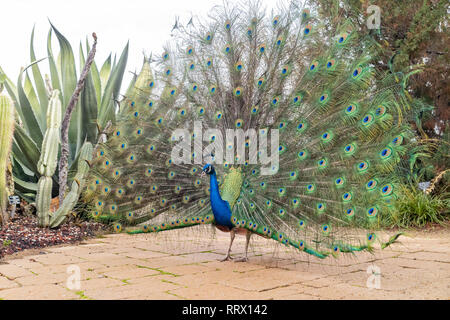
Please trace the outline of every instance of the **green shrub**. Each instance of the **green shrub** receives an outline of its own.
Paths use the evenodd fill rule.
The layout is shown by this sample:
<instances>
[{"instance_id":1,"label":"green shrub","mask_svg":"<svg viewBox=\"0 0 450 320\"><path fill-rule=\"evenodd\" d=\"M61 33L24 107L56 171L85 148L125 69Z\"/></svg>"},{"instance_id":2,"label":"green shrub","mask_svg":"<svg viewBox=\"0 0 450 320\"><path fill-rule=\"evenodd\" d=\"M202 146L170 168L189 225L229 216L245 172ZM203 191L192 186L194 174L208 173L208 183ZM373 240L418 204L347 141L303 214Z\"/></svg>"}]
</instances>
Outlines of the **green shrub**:
<instances>
[{"instance_id":1,"label":"green shrub","mask_svg":"<svg viewBox=\"0 0 450 320\"><path fill-rule=\"evenodd\" d=\"M404 227L422 227L429 223L435 223L444 224L444 221L449 217L450 209L450 202L449 193L433 194L426 194L416 186L401 185L399 189L398 194L398 198L393 209L385 218L384 224L391 226Z\"/></svg>"}]
</instances>

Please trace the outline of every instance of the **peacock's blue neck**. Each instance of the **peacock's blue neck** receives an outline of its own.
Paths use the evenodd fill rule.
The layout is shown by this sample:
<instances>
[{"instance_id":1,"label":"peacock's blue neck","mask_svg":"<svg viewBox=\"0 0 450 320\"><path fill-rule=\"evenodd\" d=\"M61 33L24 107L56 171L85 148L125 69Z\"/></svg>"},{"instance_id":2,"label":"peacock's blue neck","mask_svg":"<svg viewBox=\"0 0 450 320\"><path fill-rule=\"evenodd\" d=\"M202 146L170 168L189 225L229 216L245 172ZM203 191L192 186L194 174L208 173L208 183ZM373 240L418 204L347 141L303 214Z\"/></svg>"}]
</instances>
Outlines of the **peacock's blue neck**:
<instances>
[{"instance_id":1,"label":"peacock's blue neck","mask_svg":"<svg viewBox=\"0 0 450 320\"><path fill-rule=\"evenodd\" d=\"M221 197L217 180L217 177L215 171L210 176L210 196L211 206L215 220L217 225L225 226L231 228L233 227L231 220L231 210L228 202L224 201Z\"/></svg>"}]
</instances>

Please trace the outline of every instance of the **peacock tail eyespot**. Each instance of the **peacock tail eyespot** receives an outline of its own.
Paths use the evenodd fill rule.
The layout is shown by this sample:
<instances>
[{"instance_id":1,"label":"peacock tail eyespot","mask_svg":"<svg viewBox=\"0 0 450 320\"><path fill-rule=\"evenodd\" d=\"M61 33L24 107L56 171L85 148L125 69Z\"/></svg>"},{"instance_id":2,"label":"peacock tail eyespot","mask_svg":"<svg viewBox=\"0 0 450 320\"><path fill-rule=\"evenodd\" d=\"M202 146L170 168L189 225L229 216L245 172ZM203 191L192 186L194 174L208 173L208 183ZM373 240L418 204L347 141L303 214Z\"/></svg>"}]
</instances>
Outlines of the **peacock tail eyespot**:
<instances>
[{"instance_id":1,"label":"peacock tail eyespot","mask_svg":"<svg viewBox=\"0 0 450 320\"><path fill-rule=\"evenodd\" d=\"M370 179L366 184L366 188L368 191L372 191L375 190L378 184L378 181L375 179Z\"/></svg>"},{"instance_id":2,"label":"peacock tail eyespot","mask_svg":"<svg viewBox=\"0 0 450 320\"><path fill-rule=\"evenodd\" d=\"M320 136L322 142L325 143L329 142L333 139L333 135L331 131L328 131L324 133Z\"/></svg>"},{"instance_id":3,"label":"peacock tail eyespot","mask_svg":"<svg viewBox=\"0 0 450 320\"><path fill-rule=\"evenodd\" d=\"M326 204L324 203L317 203L316 208L319 213L320 213L324 212L326 208Z\"/></svg>"},{"instance_id":4,"label":"peacock tail eyespot","mask_svg":"<svg viewBox=\"0 0 450 320\"><path fill-rule=\"evenodd\" d=\"M231 52L231 46L230 45L226 45L224 48L224 52L227 54Z\"/></svg>"},{"instance_id":5,"label":"peacock tail eyespot","mask_svg":"<svg viewBox=\"0 0 450 320\"><path fill-rule=\"evenodd\" d=\"M381 192L382 196L386 197L387 196L391 195L393 191L393 185L391 184L387 184L385 185L381 188Z\"/></svg>"},{"instance_id":6,"label":"peacock tail eyespot","mask_svg":"<svg viewBox=\"0 0 450 320\"><path fill-rule=\"evenodd\" d=\"M353 103L349 105L345 108L345 113L347 116L351 116L355 114L356 114L358 109L356 104Z\"/></svg>"},{"instance_id":7,"label":"peacock tail eyespot","mask_svg":"<svg viewBox=\"0 0 450 320\"><path fill-rule=\"evenodd\" d=\"M327 168L328 164L328 160L325 158L321 158L323 159L320 159L317 163L319 169L323 169Z\"/></svg>"},{"instance_id":8,"label":"peacock tail eyespot","mask_svg":"<svg viewBox=\"0 0 450 320\"><path fill-rule=\"evenodd\" d=\"M165 52L164 54L163 52L163 60L166 61L169 59L169 53Z\"/></svg>"},{"instance_id":9,"label":"peacock tail eyespot","mask_svg":"<svg viewBox=\"0 0 450 320\"><path fill-rule=\"evenodd\" d=\"M291 67L289 65L286 65L282 66L281 70L281 74L282 76L286 76L290 74L291 70Z\"/></svg>"},{"instance_id":10,"label":"peacock tail eyespot","mask_svg":"<svg viewBox=\"0 0 450 320\"><path fill-rule=\"evenodd\" d=\"M310 34L311 30L311 26L309 25L307 25L303 30L303 34L306 36Z\"/></svg>"},{"instance_id":11,"label":"peacock tail eyespot","mask_svg":"<svg viewBox=\"0 0 450 320\"><path fill-rule=\"evenodd\" d=\"M352 73L352 77L354 78L358 78L362 73L362 69L363 68L359 67L355 69L354 69Z\"/></svg>"},{"instance_id":12,"label":"peacock tail eyespot","mask_svg":"<svg viewBox=\"0 0 450 320\"><path fill-rule=\"evenodd\" d=\"M344 42L345 44L347 39L349 35L349 34L345 32L344 32L339 35L338 35L337 39L337 43L340 45L344 44Z\"/></svg>"},{"instance_id":13,"label":"peacock tail eyespot","mask_svg":"<svg viewBox=\"0 0 450 320\"><path fill-rule=\"evenodd\" d=\"M274 97L273 99L272 97L271 105L274 106L274 107L278 105L279 99L278 97Z\"/></svg>"},{"instance_id":14,"label":"peacock tail eyespot","mask_svg":"<svg viewBox=\"0 0 450 320\"><path fill-rule=\"evenodd\" d=\"M369 113L370 114L366 114L361 121L362 125L366 127L370 126L373 123L374 119L373 115Z\"/></svg>"},{"instance_id":15,"label":"peacock tail eyespot","mask_svg":"<svg viewBox=\"0 0 450 320\"><path fill-rule=\"evenodd\" d=\"M361 161L357 166L357 170L359 173L363 173L367 171L369 168L369 162L365 161Z\"/></svg>"},{"instance_id":16,"label":"peacock tail eyespot","mask_svg":"<svg viewBox=\"0 0 450 320\"><path fill-rule=\"evenodd\" d=\"M305 249L305 245L304 241L300 240L299 242L299 246L298 244L300 250L304 250Z\"/></svg>"},{"instance_id":17,"label":"peacock tail eyespot","mask_svg":"<svg viewBox=\"0 0 450 320\"><path fill-rule=\"evenodd\" d=\"M279 22L280 16L279 17L278 15L274 17L272 21L273 28L274 27L276 27L277 26Z\"/></svg>"},{"instance_id":18,"label":"peacock tail eyespot","mask_svg":"<svg viewBox=\"0 0 450 320\"><path fill-rule=\"evenodd\" d=\"M303 9L302 12L302 19L306 20L308 17L309 19L310 13L309 9Z\"/></svg>"},{"instance_id":19,"label":"peacock tail eyespot","mask_svg":"<svg viewBox=\"0 0 450 320\"><path fill-rule=\"evenodd\" d=\"M350 192L345 192L342 196L343 203L344 202L350 202L352 199L352 193Z\"/></svg>"},{"instance_id":20,"label":"peacock tail eyespot","mask_svg":"<svg viewBox=\"0 0 450 320\"><path fill-rule=\"evenodd\" d=\"M276 45L279 47L281 47L281 46L284 42L284 38L285 37L282 36L278 37L276 41Z\"/></svg>"},{"instance_id":21,"label":"peacock tail eyespot","mask_svg":"<svg viewBox=\"0 0 450 320\"><path fill-rule=\"evenodd\" d=\"M243 63L240 61L238 61L235 65L235 70L239 72L243 69Z\"/></svg>"},{"instance_id":22,"label":"peacock tail eyespot","mask_svg":"<svg viewBox=\"0 0 450 320\"><path fill-rule=\"evenodd\" d=\"M331 69L333 68L335 64L335 60L333 59L329 60L328 60L326 65L327 69Z\"/></svg>"},{"instance_id":23,"label":"peacock tail eyespot","mask_svg":"<svg viewBox=\"0 0 450 320\"><path fill-rule=\"evenodd\" d=\"M186 50L187 55L192 55L194 52L194 48L191 46L189 46Z\"/></svg>"},{"instance_id":24,"label":"peacock tail eyespot","mask_svg":"<svg viewBox=\"0 0 450 320\"><path fill-rule=\"evenodd\" d=\"M329 95L326 93L325 93L321 95L319 99L319 103L322 105L326 104L329 100Z\"/></svg>"},{"instance_id":25,"label":"peacock tail eyespot","mask_svg":"<svg viewBox=\"0 0 450 320\"><path fill-rule=\"evenodd\" d=\"M344 185L345 181L346 180L342 177L337 177L339 178L336 178L334 182L336 187L342 187Z\"/></svg>"},{"instance_id":26,"label":"peacock tail eyespot","mask_svg":"<svg viewBox=\"0 0 450 320\"><path fill-rule=\"evenodd\" d=\"M243 91L243 88L242 87L238 87L234 89L234 95L237 97L241 96Z\"/></svg>"},{"instance_id":27,"label":"peacock tail eyespot","mask_svg":"<svg viewBox=\"0 0 450 320\"><path fill-rule=\"evenodd\" d=\"M313 61L309 67L309 70L314 72L318 70L319 64L319 62L315 60L316 61Z\"/></svg>"},{"instance_id":28,"label":"peacock tail eyespot","mask_svg":"<svg viewBox=\"0 0 450 320\"><path fill-rule=\"evenodd\" d=\"M401 145L403 141L403 136L400 135L396 137L392 140L392 144L396 146Z\"/></svg>"},{"instance_id":29,"label":"peacock tail eyespot","mask_svg":"<svg viewBox=\"0 0 450 320\"><path fill-rule=\"evenodd\" d=\"M302 229L305 228L306 224L304 220L299 220L299 224L298 222L300 228Z\"/></svg>"},{"instance_id":30,"label":"peacock tail eyespot","mask_svg":"<svg viewBox=\"0 0 450 320\"><path fill-rule=\"evenodd\" d=\"M307 150L302 150L300 151L299 151L297 155L299 161L300 159L301 161L306 159L308 155L308 154Z\"/></svg>"},{"instance_id":31,"label":"peacock tail eyespot","mask_svg":"<svg viewBox=\"0 0 450 320\"><path fill-rule=\"evenodd\" d=\"M378 208L376 207L371 207L367 209L366 213L369 218L373 218L377 216L378 212Z\"/></svg>"},{"instance_id":32,"label":"peacock tail eyespot","mask_svg":"<svg viewBox=\"0 0 450 320\"><path fill-rule=\"evenodd\" d=\"M367 239L369 243L371 243L376 239L376 235L374 233L371 233L367 234Z\"/></svg>"},{"instance_id":33,"label":"peacock tail eyespot","mask_svg":"<svg viewBox=\"0 0 450 320\"><path fill-rule=\"evenodd\" d=\"M229 30L231 27L231 21L227 20L224 25L225 27L225 29Z\"/></svg>"},{"instance_id":34,"label":"peacock tail eyespot","mask_svg":"<svg viewBox=\"0 0 450 320\"><path fill-rule=\"evenodd\" d=\"M380 105L376 108L375 113L375 115L378 117L380 117L386 114L387 110L386 106Z\"/></svg>"},{"instance_id":35,"label":"peacock tail eyespot","mask_svg":"<svg viewBox=\"0 0 450 320\"><path fill-rule=\"evenodd\" d=\"M351 143L347 145L344 148L344 154L348 156L355 154L356 150L357 150L356 145L355 143Z\"/></svg>"},{"instance_id":36,"label":"peacock tail eyespot","mask_svg":"<svg viewBox=\"0 0 450 320\"><path fill-rule=\"evenodd\" d=\"M346 216L349 218L350 218L354 217L355 213L355 210L352 208L348 208L345 212Z\"/></svg>"},{"instance_id":37,"label":"peacock tail eyespot","mask_svg":"<svg viewBox=\"0 0 450 320\"><path fill-rule=\"evenodd\" d=\"M327 224L326 224L322 226L321 229L324 235L329 235L329 234L331 231L331 227Z\"/></svg>"},{"instance_id":38,"label":"peacock tail eyespot","mask_svg":"<svg viewBox=\"0 0 450 320\"><path fill-rule=\"evenodd\" d=\"M298 171L292 171L290 172L289 173L289 178L291 181L295 180L298 176Z\"/></svg>"},{"instance_id":39,"label":"peacock tail eyespot","mask_svg":"<svg viewBox=\"0 0 450 320\"><path fill-rule=\"evenodd\" d=\"M210 94L212 94L213 95L216 91L216 86L212 85L213 86L210 86L209 90Z\"/></svg>"},{"instance_id":40,"label":"peacock tail eyespot","mask_svg":"<svg viewBox=\"0 0 450 320\"><path fill-rule=\"evenodd\" d=\"M314 192L316 188L314 184L309 184L306 186L307 192L308 193L312 193Z\"/></svg>"},{"instance_id":41,"label":"peacock tail eyespot","mask_svg":"<svg viewBox=\"0 0 450 320\"><path fill-rule=\"evenodd\" d=\"M265 52L266 46L264 43L262 44L258 47L258 50L261 54Z\"/></svg>"},{"instance_id":42,"label":"peacock tail eyespot","mask_svg":"<svg viewBox=\"0 0 450 320\"><path fill-rule=\"evenodd\" d=\"M257 81L257 85L258 87L262 87L265 81L265 78L263 77L259 78Z\"/></svg>"},{"instance_id":43,"label":"peacock tail eyespot","mask_svg":"<svg viewBox=\"0 0 450 320\"><path fill-rule=\"evenodd\" d=\"M300 105L300 104L303 100L303 96L300 94L298 94L294 96L292 100L293 104L297 106Z\"/></svg>"},{"instance_id":44,"label":"peacock tail eyespot","mask_svg":"<svg viewBox=\"0 0 450 320\"><path fill-rule=\"evenodd\" d=\"M380 157L382 160L386 160L390 158L392 154L392 148L388 147L384 148L380 153Z\"/></svg>"}]
</instances>

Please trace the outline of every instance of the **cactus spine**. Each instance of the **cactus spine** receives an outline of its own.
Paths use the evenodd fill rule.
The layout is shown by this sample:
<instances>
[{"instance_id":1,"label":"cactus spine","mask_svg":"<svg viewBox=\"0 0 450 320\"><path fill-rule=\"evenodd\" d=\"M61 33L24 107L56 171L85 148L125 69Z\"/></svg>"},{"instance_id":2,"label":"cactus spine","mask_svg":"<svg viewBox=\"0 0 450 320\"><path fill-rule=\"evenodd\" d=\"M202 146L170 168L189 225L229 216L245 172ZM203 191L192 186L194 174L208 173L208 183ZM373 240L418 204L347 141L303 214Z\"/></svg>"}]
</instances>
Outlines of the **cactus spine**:
<instances>
[{"instance_id":1,"label":"cactus spine","mask_svg":"<svg viewBox=\"0 0 450 320\"><path fill-rule=\"evenodd\" d=\"M38 171L41 175L38 184L38 188L36 198L36 205L39 225L42 227L48 227L50 222L50 208L52 193L52 188L53 184L52 177L56 169L58 153L60 141L61 112L61 102L59 98L59 91L55 89L51 93L47 114L47 129L45 133L41 149L41 155L37 165Z\"/></svg>"},{"instance_id":2,"label":"cactus spine","mask_svg":"<svg viewBox=\"0 0 450 320\"><path fill-rule=\"evenodd\" d=\"M0 95L0 222L6 222L9 216L8 211L8 196L10 195L12 186L8 186L7 179L7 171L9 164L9 158L15 122L14 115L14 106L10 98L5 95Z\"/></svg>"}]
</instances>

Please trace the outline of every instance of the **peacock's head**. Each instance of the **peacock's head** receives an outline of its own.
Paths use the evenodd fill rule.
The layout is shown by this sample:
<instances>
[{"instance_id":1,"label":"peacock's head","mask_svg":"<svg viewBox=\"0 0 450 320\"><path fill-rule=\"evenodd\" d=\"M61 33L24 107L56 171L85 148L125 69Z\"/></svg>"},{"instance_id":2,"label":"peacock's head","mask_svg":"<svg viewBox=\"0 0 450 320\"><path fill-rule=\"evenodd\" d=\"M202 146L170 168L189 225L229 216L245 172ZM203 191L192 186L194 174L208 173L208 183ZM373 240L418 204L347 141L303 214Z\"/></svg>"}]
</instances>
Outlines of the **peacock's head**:
<instances>
[{"instance_id":1,"label":"peacock's head","mask_svg":"<svg viewBox=\"0 0 450 320\"><path fill-rule=\"evenodd\" d=\"M210 164L206 164L203 168L202 171L202 175L206 174L210 175L214 173L215 173L214 167Z\"/></svg>"}]
</instances>

